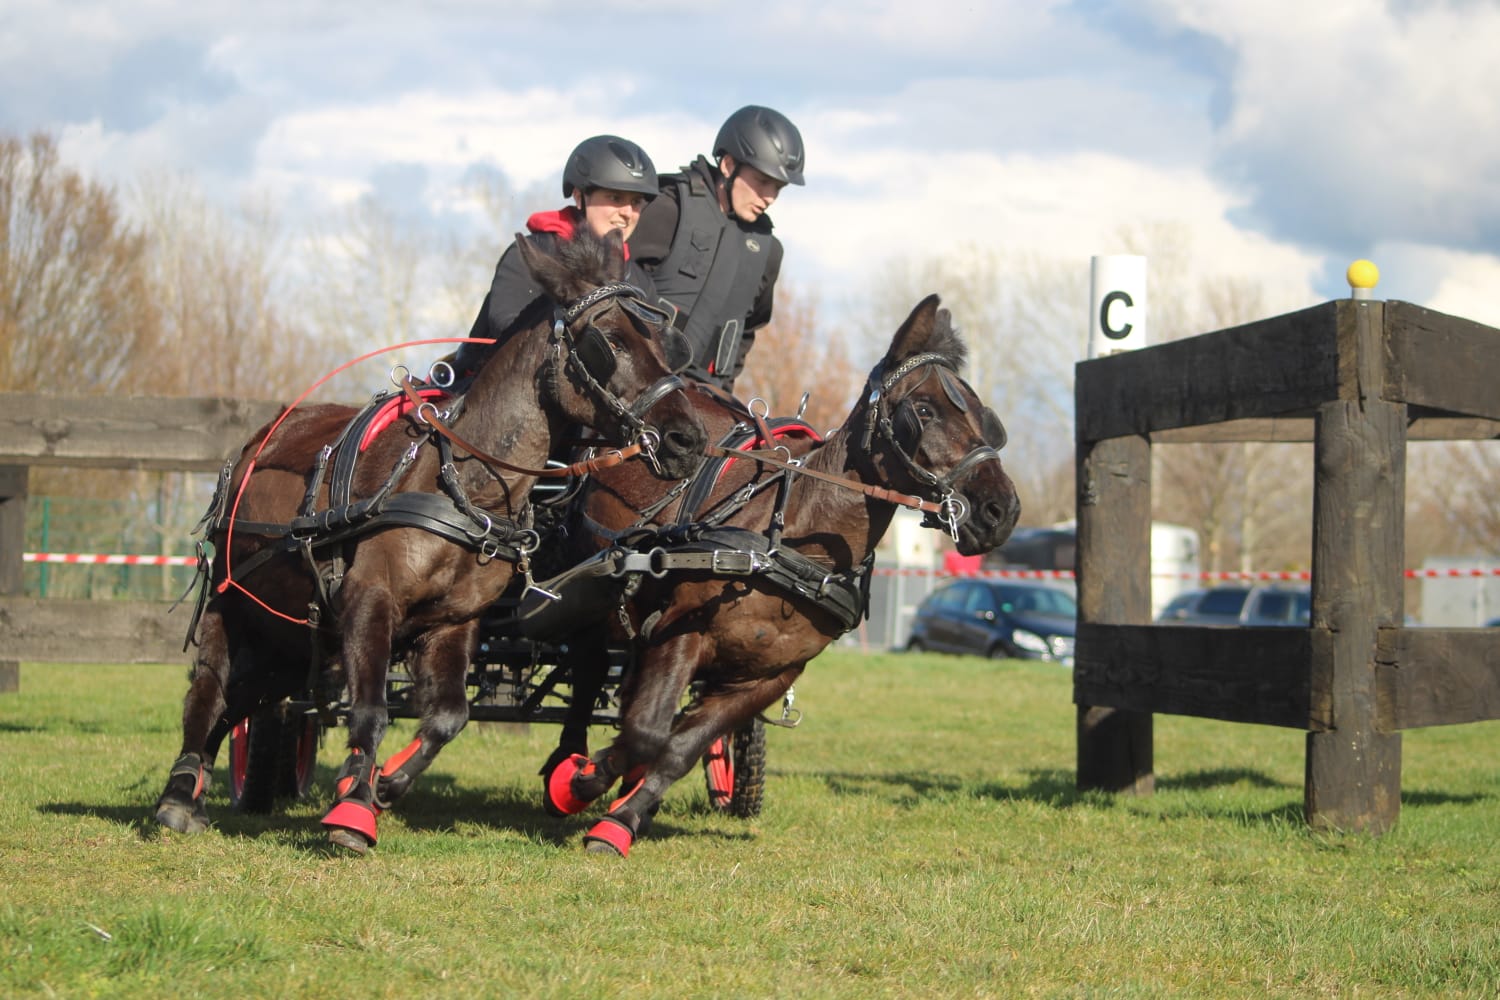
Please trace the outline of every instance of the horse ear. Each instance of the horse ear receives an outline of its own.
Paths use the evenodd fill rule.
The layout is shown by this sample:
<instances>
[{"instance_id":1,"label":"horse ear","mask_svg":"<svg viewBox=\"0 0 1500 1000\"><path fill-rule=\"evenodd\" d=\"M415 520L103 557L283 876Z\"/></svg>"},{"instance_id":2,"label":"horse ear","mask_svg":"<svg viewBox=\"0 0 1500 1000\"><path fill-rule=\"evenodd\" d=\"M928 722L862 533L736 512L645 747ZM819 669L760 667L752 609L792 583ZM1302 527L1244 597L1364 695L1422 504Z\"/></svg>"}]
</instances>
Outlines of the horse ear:
<instances>
[{"instance_id":1,"label":"horse ear","mask_svg":"<svg viewBox=\"0 0 1500 1000\"><path fill-rule=\"evenodd\" d=\"M604 236L602 241L607 249L608 265L611 279L619 280L624 277L626 270L626 258L624 246L625 241L623 231L616 229L612 229Z\"/></svg>"},{"instance_id":2,"label":"horse ear","mask_svg":"<svg viewBox=\"0 0 1500 1000\"><path fill-rule=\"evenodd\" d=\"M887 354L883 365L886 370L891 370L906 358L926 350L937 328L939 315L946 315L946 310L939 310L939 295L931 294L922 300L914 309L896 333Z\"/></svg>"},{"instance_id":3,"label":"horse ear","mask_svg":"<svg viewBox=\"0 0 1500 1000\"><path fill-rule=\"evenodd\" d=\"M526 266L546 294L556 302L567 302L577 297L580 289L577 279L570 268L560 259L537 245L523 233L516 233L515 246Z\"/></svg>"}]
</instances>

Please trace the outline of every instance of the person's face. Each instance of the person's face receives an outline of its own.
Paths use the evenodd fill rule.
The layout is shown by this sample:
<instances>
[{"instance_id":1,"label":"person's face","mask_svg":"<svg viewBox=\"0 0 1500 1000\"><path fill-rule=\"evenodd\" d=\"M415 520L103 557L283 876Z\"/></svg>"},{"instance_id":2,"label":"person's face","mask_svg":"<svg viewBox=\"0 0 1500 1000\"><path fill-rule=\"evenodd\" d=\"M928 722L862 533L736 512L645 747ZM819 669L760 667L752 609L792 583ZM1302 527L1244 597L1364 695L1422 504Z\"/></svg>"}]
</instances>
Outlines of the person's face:
<instances>
[{"instance_id":1,"label":"person's face","mask_svg":"<svg viewBox=\"0 0 1500 1000\"><path fill-rule=\"evenodd\" d=\"M766 212L774 202L785 184L772 178L752 165L743 165L735 175L736 162L730 155L724 155L720 162L720 168L725 177L735 176L725 193L728 201L727 209L746 222L753 222Z\"/></svg>"},{"instance_id":2,"label":"person's face","mask_svg":"<svg viewBox=\"0 0 1500 1000\"><path fill-rule=\"evenodd\" d=\"M581 206L586 226L597 236L602 238L613 229L620 229L625 240L631 236L639 220L640 213L648 201L643 194L604 188L598 188L581 197Z\"/></svg>"}]
</instances>

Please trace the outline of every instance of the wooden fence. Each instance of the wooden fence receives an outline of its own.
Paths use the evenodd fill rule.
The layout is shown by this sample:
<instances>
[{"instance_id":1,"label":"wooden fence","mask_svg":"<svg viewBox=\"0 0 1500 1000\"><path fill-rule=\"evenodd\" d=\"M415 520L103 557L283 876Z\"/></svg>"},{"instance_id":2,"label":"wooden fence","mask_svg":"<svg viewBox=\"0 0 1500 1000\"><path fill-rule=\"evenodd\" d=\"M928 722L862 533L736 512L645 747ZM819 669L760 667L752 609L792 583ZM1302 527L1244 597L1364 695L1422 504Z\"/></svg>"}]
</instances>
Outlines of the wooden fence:
<instances>
[{"instance_id":1,"label":"wooden fence","mask_svg":"<svg viewBox=\"0 0 1500 1000\"><path fill-rule=\"evenodd\" d=\"M1151 712L1290 727L1307 731L1304 815L1316 827L1384 832L1396 821L1400 809L1401 729L1500 718L1500 629L1405 628L1403 602L1405 467L1407 440L1473 440L1500 437L1500 330L1399 302L1343 300L1232 329L1080 363L1076 370L1076 411L1079 623L1074 690L1080 787L1149 794L1154 786ZM1151 445L1185 441L1304 441L1313 443L1315 460L1311 628L1217 628L1150 624Z\"/></svg>"},{"instance_id":2,"label":"wooden fence","mask_svg":"<svg viewBox=\"0 0 1500 1000\"><path fill-rule=\"evenodd\" d=\"M278 403L217 398L180 399L89 397L0 392L0 691L18 690L21 660L72 662L188 662L182 650L189 609L168 615L169 602L29 599L22 596L28 474L31 467L56 466L109 469L214 472L280 409Z\"/></svg>"}]
</instances>

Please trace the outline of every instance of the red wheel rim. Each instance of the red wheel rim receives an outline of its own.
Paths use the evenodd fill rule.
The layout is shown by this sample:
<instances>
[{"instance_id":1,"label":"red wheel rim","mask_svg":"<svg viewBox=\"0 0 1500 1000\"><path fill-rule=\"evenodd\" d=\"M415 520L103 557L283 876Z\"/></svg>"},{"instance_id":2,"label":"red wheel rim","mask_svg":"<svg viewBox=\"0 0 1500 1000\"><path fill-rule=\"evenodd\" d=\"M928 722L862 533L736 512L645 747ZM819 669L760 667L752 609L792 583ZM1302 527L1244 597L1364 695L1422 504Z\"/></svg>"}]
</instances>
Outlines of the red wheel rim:
<instances>
[{"instance_id":1,"label":"red wheel rim","mask_svg":"<svg viewBox=\"0 0 1500 1000\"><path fill-rule=\"evenodd\" d=\"M709 748L706 758L709 792L712 805L719 808L727 807L732 797L734 784L734 765L726 738L718 738Z\"/></svg>"},{"instance_id":2,"label":"red wheel rim","mask_svg":"<svg viewBox=\"0 0 1500 1000\"><path fill-rule=\"evenodd\" d=\"M235 802L239 801L243 794L248 769L249 747L249 718L240 721L231 731L229 739L230 751L230 772L229 776L231 797Z\"/></svg>"},{"instance_id":3,"label":"red wheel rim","mask_svg":"<svg viewBox=\"0 0 1500 1000\"><path fill-rule=\"evenodd\" d=\"M311 786L316 763L318 744L318 723L313 716L305 716L303 726L299 734L296 752L295 773L298 795L305 794Z\"/></svg>"}]
</instances>

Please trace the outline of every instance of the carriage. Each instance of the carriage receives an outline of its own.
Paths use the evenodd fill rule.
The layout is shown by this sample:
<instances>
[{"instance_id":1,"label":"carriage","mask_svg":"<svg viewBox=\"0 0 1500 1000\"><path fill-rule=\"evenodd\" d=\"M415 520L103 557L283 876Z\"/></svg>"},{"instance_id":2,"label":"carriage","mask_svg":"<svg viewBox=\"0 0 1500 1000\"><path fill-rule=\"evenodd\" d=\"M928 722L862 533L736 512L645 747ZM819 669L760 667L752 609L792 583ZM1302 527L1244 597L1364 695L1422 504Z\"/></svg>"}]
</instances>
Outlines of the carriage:
<instances>
[{"instance_id":1,"label":"carriage","mask_svg":"<svg viewBox=\"0 0 1500 1000\"><path fill-rule=\"evenodd\" d=\"M284 412L228 464L204 524L214 549L193 630L200 645L184 706L184 740L155 814L165 827L191 834L209 827L205 797L221 742L230 737L231 800L242 810L264 810L280 795L307 794L319 733L343 721L350 753L337 775L334 805L322 821L334 844L361 853L376 842L376 824L470 719L561 723L560 744L543 769L543 802L553 815L577 814L621 781L623 792L584 838L590 849L625 855L670 786L702 761L711 803L732 815L755 816L762 803L766 712L795 723L790 689L810 659L863 618L875 548L898 505L922 510L968 554L1002 543L1020 514L1014 488L999 459L1005 429L958 374L966 349L935 295L923 300L902 325L844 424L823 440L793 419L779 425L719 391L678 379L682 351L667 320L620 280L621 248L575 238L554 261L517 244L548 293L457 396L406 377L393 399L364 410L328 405ZM560 471L537 468L581 425L609 441ZM379 746L392 716L419 718L416 739L381 764ZM583 476L578 489L555 503L530 503L536 482L553 474ZM585 733L601 723L618 727L613 743L589 756Z\"/></svg>"}]
</instances>

